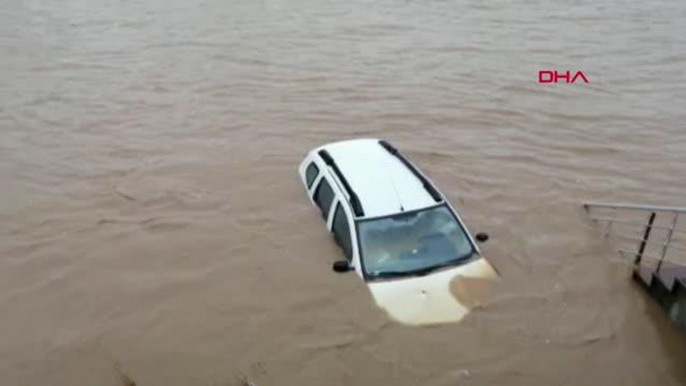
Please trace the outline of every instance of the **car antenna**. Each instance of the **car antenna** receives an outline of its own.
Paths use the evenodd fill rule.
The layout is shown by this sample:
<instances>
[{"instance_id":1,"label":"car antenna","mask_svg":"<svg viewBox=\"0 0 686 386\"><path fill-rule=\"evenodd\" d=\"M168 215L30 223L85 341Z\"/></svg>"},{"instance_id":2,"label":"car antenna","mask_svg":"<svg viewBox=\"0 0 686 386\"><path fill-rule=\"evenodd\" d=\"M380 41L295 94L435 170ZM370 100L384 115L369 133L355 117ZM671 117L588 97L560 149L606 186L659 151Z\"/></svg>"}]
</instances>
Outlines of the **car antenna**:
<instances>
[{"instance_id":1,"label":"car antenna","mask_svg":"<svg viewBox=\"0 0 686 386\"><path fill-rule=\"evenodd\" d=\"M400 211L404 213L404 208L402 202L402 201L396 187L394 179L392 174L388 168L386 163L384 163L384 167L388 174L390 179L400 207Z\"/></svg>"}]
</instances>

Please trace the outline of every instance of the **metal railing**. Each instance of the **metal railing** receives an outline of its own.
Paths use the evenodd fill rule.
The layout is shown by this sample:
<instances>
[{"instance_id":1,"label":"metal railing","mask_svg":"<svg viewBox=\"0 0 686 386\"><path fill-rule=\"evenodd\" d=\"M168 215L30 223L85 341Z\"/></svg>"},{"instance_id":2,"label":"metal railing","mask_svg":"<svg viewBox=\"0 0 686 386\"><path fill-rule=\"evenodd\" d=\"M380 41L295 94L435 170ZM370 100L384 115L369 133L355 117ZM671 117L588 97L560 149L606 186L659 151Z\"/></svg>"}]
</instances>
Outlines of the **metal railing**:
<instances>
[{"instance_id":1,"label":"metal railing","mask_svg":"<svg viewBox=\"0 0 686 386\"><path fill-rule=\"evenodd\" d=\"M655 206L620 203L585 202L584 206L590 218L600 223L604 223L604 237L615 237L623 240L637 242L636 251L630 251L623 248L618 249L620 256L633 255L635 265L639 265L644 257L650 258L657 261L656 274L660 270L669 250L682 251L686 256L686 246L675 243L674 236L678 234L686 235L686 230L678 227L679 214L686 214L686 207ZM625 226L637 226L642 232L642 237L636 237L618 233L613 231L613 224L619 224ZM647 217L646 222L634 221L625 218L627 212L646 213ZM660 249L659 256L645 254L646 246L657 245ZM658 214L662 217L668 216L669 226L654 224ZM665 231L664 241L651 239L651 235L658 231ZM601 216L594 214L599 210L611 211L609 215Z\"/></svg>"}]
</instances>

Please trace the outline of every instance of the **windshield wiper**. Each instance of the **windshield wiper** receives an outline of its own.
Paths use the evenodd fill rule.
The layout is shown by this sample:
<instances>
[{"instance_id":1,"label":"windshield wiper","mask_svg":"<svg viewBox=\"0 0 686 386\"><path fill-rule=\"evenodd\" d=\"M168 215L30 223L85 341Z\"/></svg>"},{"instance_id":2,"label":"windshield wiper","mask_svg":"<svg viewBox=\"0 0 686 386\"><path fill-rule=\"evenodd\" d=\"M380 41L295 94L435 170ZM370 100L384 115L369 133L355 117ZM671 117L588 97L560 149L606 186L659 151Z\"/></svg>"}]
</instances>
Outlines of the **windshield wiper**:
<instances>
[{"instance_id":1,"label":"windshield wiper","mask_svg":"<svg viewBox=\"0 0 686 386\"><path fill-rule=\"evenodd\" d=\"M458 265L470 259L474 254L473 252L460 258L454 259L432 266L424 268L414 270L406 271L385 271L376 273L371 275L371 277L376 278L391 278L395 277L416 276L424 276L432 272L446 267Z\"/></svg>"},{"instance_id":2,"label":"windshield wiper","mask_svg":"<svg viewBox=\"0 0 686 386\"><path fill-rule=\"evenodd\" d=\"M456 259L458 260L453 260L446 262L433 266L412 271L414 273L419 276L423 276L440 269L446 267L456 265L458 264L455 264L459 262L463 259Z\"/></svg>"},{"instance_id":3,"label":"windshield wiper","mask_svg":"<svg viewBox=\"0 0 686 386\"><path fill-rule=\"evenodd\" d=\"M448 266L453 265L454 261L449 262L451 263L445 263L434 266L429 267L415 270L405 271L386 271L377 273L372 275L375 278L392 278L396 277L417 276L424 276L438 269Z\"/></svg>"},{"instance_id":4,"label":"windshield wiper","mask_svg":"<svg viewBox=\"0 0 686 386\"><path fill-rule=\"evenodd\" d=\"M444 262L436 265L418 270L412 271L420 275L425 275L431 272L438 270L442 268L451 266L460 265L464 262L468 260L472 257L474 253L472 252L462 257Z\"/></svg>"},{"instance_id":5,"label":"windshield wiper","mask_svg":"<svg viewBox=\"0 0 686 386\"><path fill-rule=\"evenodd\" d=\"M432 266L415 270L398 272L392 271L388 273L393 274L388 277L398 276L424 276L430 273L443 268L451 266L459 265L463 262L470 259L473 254L471 253L463 257L451 260ZM380 275L387 273L385 272L384 272L379 275L379 277L384 277Z\"/></svg>"},{"instance_id":6,"label":"windshield wiper","mask_svg":"<svg viewBox=\"0 0 686 386\"><path fill-rule=\"evenodd\" d=\"M422 275L416 272L418 271L383 271L385 272L380 272L370 275L374 278L392 278L396 277L415 276L420 276Z\"/></svg>"}]
</instances>

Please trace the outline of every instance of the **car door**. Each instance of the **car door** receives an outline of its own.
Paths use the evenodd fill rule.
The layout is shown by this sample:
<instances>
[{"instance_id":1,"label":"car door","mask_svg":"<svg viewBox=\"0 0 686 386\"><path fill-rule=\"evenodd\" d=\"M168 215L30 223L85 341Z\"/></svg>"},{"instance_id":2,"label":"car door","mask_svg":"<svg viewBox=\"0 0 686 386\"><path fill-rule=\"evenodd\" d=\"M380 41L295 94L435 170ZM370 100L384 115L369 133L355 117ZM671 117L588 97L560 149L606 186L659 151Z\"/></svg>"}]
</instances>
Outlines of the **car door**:
<instances>
[{"instance_id":1,"label":"car door","mask_svg":"<svg viewBox=\"0 0 686 386\"><path fill-rule=\"evenodd\" d=\"M350 223L349 216L346 210L345 205L342 201L337 200L335 209L333 216L331 229L336 242L341 248L346 258L351 262L353 262L354 251L351 225Z\"/></svg>"},{"instance_id":2,"label":"car door","mask_svg":"<svg viewBox=\"0 0 686 386\"><path fill-rule=\"evenodd\" d=\"M316 162L309 156L305 161L301 167L301 174L304 183L309 193L312 189L320 173L320 169Z\"/></svg>"},{"instance_id":3,"label":"car door","mask_svg":"<svg viewBox=\"0 0 686 386\"><path fill-rule=\"evenodd\" d=\"M315 188L313 195L313 199L315 203L320 210L324 221L328 223L329 216L333 202L335 197L335 193L331 184L327 178L323 176L318 183Z\"/></svg>"}]
</instances>

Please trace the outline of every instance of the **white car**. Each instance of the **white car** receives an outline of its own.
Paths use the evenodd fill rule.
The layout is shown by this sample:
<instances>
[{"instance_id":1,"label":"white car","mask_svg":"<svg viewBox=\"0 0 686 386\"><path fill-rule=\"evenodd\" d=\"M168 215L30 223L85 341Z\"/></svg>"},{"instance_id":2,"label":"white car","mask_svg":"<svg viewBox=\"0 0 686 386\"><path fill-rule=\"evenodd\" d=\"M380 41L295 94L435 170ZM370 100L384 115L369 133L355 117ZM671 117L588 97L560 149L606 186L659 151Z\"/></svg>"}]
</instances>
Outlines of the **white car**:
<instances>
[{"instance_id":1,"label":"white car","mask_svg":"<svg viewBox=\"0 0 686 386\"><path fill-rule=\"evenodd\" d=\"M430 181L394 147L384 140L372 139L355 139L325 145L310 151L298 169L311 201L318 207L337 244L342 248L345 258L332 264L336 272L355 271L367 284L378 306L386 310L393 319L406 324L431 324L459 321L478 300L472 298L482 292L483 285L497 278L497 273L482 255L476 243L457 213ZM477 234L477 241L487 241L488 235Z\"/></svg>"}]
</instances>

